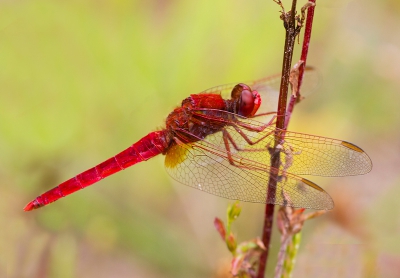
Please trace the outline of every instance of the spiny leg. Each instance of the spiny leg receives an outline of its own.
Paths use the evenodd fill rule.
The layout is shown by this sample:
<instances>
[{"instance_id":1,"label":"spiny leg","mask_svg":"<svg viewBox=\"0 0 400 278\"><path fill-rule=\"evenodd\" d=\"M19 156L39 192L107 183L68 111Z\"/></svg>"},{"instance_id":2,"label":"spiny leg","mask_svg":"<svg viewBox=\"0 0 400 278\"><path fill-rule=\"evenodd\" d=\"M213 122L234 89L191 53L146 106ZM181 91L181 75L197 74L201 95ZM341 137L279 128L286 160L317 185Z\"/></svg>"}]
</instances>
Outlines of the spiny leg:
<instances>
[{"instance_id":1,"label":"spiny leg","mask_svg":"<svg viewBox=\"0 0 400 278\"><path fill-rule=\"evenodd\" d=\"M274 130L271 131L266 134L260 138L259 138L256 140L252 140L239 128L235 125L232 125L232 126L239 135L250 145L254 145L258 143L263 140L269 136L274 133ZM237 151L259 151L264 150L264 148L260 149L243 149L238 147L234 141L234 140L230 134L228 132L229 138Z\"/></svg>"},{"instance_id":2,"label":"spiny leg","mask_svg":"<svg viewBox=\"0 0 400 278\"><path fill-rule=\"evenodd\" d=\"M239 160L234 158L231 151L230 145L229 141L233 145L236 150L238 147L227 130L226 129L222 129L224 145L226 150L227 158L230 164L233 166L244 169L257 170L264 170L266 169L262 169L262 165L258 166L254 165L250 165L250 162L246 167L245 162L249 160L240 157L240 159Z\"/></svg>"},{"instance_id":3,"label":"spiny leg","mask_svg":"<svg viewBox=\"0 0 400 278\"><path fill-rule=\"evenodd\" d=\"M235 149L239 149L235 142L227 130L223 129L222 131L223 135L223 139L226 150L227 157L230 164L235 167L242 168L240 169L259 170L266 171L266 169L261 167L263 165L246 165L246 159L234 159L231 152L230 143ZM295 206L289 194L285 188L286 183L287 185L288 178L285 172L279 169L269 168L268 171L271 175L270 178L276 179L278 185L280 183L280 188L279 192L282 198L284 206ZM294 153L291 148L290 151L281 151L293 158ZM287 162L283 166L285 169L290 167ZM278 174L274 178L273 174Z\"/></svg>"}]
</instances>

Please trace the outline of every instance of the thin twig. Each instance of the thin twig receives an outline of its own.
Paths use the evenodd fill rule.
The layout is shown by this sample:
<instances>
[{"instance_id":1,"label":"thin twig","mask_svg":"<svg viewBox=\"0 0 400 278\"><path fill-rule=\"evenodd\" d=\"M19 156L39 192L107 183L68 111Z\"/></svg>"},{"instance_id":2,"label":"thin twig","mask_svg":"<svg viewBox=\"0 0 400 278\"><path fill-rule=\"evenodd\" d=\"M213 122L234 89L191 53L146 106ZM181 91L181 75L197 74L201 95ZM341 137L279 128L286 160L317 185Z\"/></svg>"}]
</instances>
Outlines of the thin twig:
<instances>
[{"instance_id":1,"label":"thin twig","mask_svg":"<svg viewBox=\"0 0 400 278\"><path fill-rule=\"evenodd\" d=\"M312 26L313 22L315 6L316 0L311 0L302 8L302 12L304 15L305 10L303 9L307 9L307 15L304 34L302 49L299 68L299 73L296 96L292 95L289 102L286 123L286 128L289 122L292 112L293 114L294 107L296 103L300 102L301 98L301 87L303 79L305 69L308 55L308 51L311 37Z\"/></svg>"},{"instance_id":2,"label":"thin twig","mask_svg":"<svg viewBox=\"0 0 400 278\"><path fill-rule=\"evenodd\" d=\"M296 36L296 27L295 15L297 0L293 0L291 10L288 14L283 12L282 17L286 31L285 43L283 60L282 71L282 75L278 105L278 116L276 124L276 128L283 129L285 124L285 119L287 96L289 83L291 64L293 54L293 50ZM266 204L262 240L266 248L266 250L260 257L257 277L260 278L264 277L269 250L272 231L274 211L274 204ZM271 174L268 184L267 201L275 199L277 181L278 179L278 172ZM275 155L271 157L271 167L279 170L280 162L280 155ZM280 143L279 134L277 134L274 148Z\"/></svg>"},{"instance_id":3,"label":"thin twig","mask_svg":"<svg viewBox=\"0 0 400 278\"><path fill-rule=\"evenodd\" d=\"M287 18L285 13L283 12L282 16L285 24L286 32L284 53L282 71L282 75L278 105L278 116L276 124L276 127L282 130L286 129L291 115L294 108L294 104L300 101L300 90L305 69L311 35L313 18L316 0L311 0L303 7L302 12L303 20L305 10L307 10L307 15L305 31L301 56L296 96L291 95L291 98L288 109L288 120L285 119L286 112L287 98L292 58L295 39L299 30L299 26L296 26L295 14L297 1L293 0L289 18ZM264 277L270 246L270 242L272 231L274 211L274 204L267 204L265 210L263 233L262 240L267 250L260 255L259 267L257 277L260 278ZM275 200L277 177L278 173L271 175L268 184L267 200ZM279 155L271 156L271 166L279 170L280 163L280 159ZM275 139L275 148L280 142L280 136L278 133ZM277 2L283 9L281 2Z\"/></svg>"},{"instance_id":4,"label":"thin twig","mask_svg":"<svg viewBox=\"0 0 400 278\"><path fill-rule=\"evenodd\" d=\"M281 240L281 244L278 255L278 259L277 264L275 269L275 273L274 277L276 278L280 278L282 274L283 267L286 256L286 251L289 244L291 240L291 237L288 235L287 234L283 240Z\"/></svg>"}]
</instances>

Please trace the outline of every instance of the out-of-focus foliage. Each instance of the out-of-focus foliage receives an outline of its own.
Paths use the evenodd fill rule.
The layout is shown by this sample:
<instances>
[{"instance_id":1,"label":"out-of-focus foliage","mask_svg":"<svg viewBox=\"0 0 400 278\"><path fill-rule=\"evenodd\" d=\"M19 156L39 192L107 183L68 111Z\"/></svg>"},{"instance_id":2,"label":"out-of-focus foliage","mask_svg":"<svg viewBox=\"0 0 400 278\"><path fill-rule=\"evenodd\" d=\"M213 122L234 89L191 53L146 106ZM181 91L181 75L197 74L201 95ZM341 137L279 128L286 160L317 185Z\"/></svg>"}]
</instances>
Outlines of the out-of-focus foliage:
<instances>
[{"instance_id":1,"label":"out-of-focus foliage","mask_svg":"<svg viewBox=\"0 0 400 278\"><path fill-rule=\"evenodd\" d=\"M140 164L40 210L25 213L21 210L26 203L44 191L115 154L151 131L163 126L163 120L172 108L189 95L219 84L259 78L280 71L284 34L277 4L267 0L239 1L154 1L59 1L42 0L38 1L1 1L0 6L0 166L1 199L0 206L0 277L35 277L227 277L230 257L213 226L214 217L224 215L228 201L173 183L164 172L162 156ZM297 106L289 129L343 139L357 144L369 153L374 163L374 171L363 177L323 179L311 178L330 192L336 203L334 211L312 222L305 229L294 277L321 277L329 274L333 277L355 277L366 276L397 277L396 268L400 264L399 213L400 115L399 111L400 93L400 5L398 1L318 1L308 63L320 69L323 81L320 90ZM243 209L236 226L239 240L257 237L261 232L264 206L257 204L243 204ZM277 254L276 232L271 254ZM272 255L268 268L273 271L274 259Z\"/></svg>"}]
</instances>

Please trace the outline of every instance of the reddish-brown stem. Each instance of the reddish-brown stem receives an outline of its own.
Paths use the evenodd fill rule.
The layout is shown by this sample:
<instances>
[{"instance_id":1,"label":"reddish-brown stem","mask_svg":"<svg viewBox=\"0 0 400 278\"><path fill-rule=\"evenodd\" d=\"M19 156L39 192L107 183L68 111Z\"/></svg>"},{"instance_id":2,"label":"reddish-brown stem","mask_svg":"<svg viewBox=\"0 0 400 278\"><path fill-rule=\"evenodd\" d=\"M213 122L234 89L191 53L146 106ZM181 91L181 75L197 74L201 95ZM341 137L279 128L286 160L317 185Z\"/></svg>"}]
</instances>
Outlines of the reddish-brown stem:
<instances>
[{"instance_id":1,"label":"reddish-brown stem","mask_svg":"<svg viewBox=\"0 0 400 278\"><path fill-rule=\"evenodd\" d=\"M296 0L293 0L292 5L291 12L289 20L285 24L286 32L284 53L282 71L282 75L278 105L278 115L286 115L287 96L289 83L291 64L296 34L296 22L295 20ZM265 210L262 240L267 250L261 254L259 262L259 267L257 275L258 278L264 277L270 246L270 242L272 231L274 212L274 204L267 204ZM300 88L307 58L309 44L311 36L312 24L315 6L313 6L308 9L307 14L306 24L301 57L303 64L300 66L298 82L298 90L300 93ZM270 200L275 198L276 188L277 176L271 175L268 184L268 194L267 198ZM280 129L286 129L288 123L285 119L285 116L277 118L276 127ZM275 168L279 168L280 162L280 156L271 156L271 166ZM292 97L288 109L289 114L291 114L293 110L295 102L300 100L300 94L296 97ZM275 145L279 144L279 133L276 138ZM311 0L309 1L315 3L316 0Z\"/></svg>"},{"instance_id":2,"label":"reddish-brown stem","mask_svg":"<svg viewBox=\"0 0 400 278\"><path fill-rule=\"evenodd\" d=\"M278 115L283 115L282 117L278 117L276 124L276 128L283 129L285 124L285 120L287 96L290 75L290 71L294 45L296 36L296 29L295 14L297 1L293 0L290 17L286 18L284 13L283 15L286 32L281 81L279 98L278 103ZM262 240L266 249L260 256L258 273L256 277L260 278L264 277L270 246L272 231L274 212L274 204L266 204L262 237ZM277 178L278 173L272 174L268 182L267 199L271 200L275 199ZM280 160L279 155L271 156L271 166L279 170ZM279 145L278 139L275 143L275 148L278 143Z\"/></svg>"},{"instance_id":3,"label":"reddish-brown stem","mask_svg":"<svg viewBox=\"0 0 400 278\"><path fill-rule=\"evenodd\" d=\"M302 63L299 68L298 86L298 90L295 98L292 94L289 102L286 120L285 129L288 124L295 105L297 103L301 100L301 87L305 68L308 55L309 43L310 43L312 27L314 15L315 5L307 8L307 15L306 22L304 30L304 35L302 49L301 56L300 60ZM308 0L315 4L316 0Z\"/></svg>"},{"instance_id":4,"label":"reddish-brown stem","mask_svg":"<svg viewBox=\"0 0 400 278\"><path fill-rule=\"evenodd\" d=\"M297 103L300 99L300 89L302 82L308 54L309 44L310 43L312 27L314 15L315 5L310 7L307 10L307 15L304 33L304 37L303 41L301 57L300 59L303 63L300 66L299 71L298 86L297 99ZM309 2L311 2L315 4L316 0L309 0Z\"/></svg>"}]
</instances>

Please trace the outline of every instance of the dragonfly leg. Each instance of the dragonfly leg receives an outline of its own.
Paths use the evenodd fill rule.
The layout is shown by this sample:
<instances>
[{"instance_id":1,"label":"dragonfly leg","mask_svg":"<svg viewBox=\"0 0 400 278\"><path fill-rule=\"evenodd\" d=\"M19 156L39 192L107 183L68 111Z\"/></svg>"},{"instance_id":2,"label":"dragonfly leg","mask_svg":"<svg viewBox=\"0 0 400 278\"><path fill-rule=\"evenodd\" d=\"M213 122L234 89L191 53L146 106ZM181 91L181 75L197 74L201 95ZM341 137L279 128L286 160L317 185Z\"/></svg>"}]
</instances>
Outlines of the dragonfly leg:
<instances>
[{"instance_id":1,"label":"dragonfly leg","mask_svg":"<svg viewBox=\"0 0 400 278\"><path fill-rule=\"evenodd\" d=\"M284 144L284 140L275 147L270 147L270 141L264 148L258 149L248 149L240 148L236 143L234 139L230 133L225 129L222 130L223 134L225 145L229 145L228 143L230 142L236 151L243 151L252 152L263 151L268 150L271 156L279 155L281 153L285 154L283 162L281 159L280 165L282 168L283 173L286 173L293 164L294 160L294 156L302 153L302 150L294 151L294 148L288 143ZM260 138L254 141L251 140L238 126L232 125L235 130L249 145L253 145L258 143L274 133L275 130L270 131Z\"/></svg>"},{"instance_id":2,"label":"dragonfly leg","mask_svg":"<svg viewBox=\"0 0 400 278\"><path fill-rule=\"evenodd\" d=\"M229 133L226 129L222 129L224 145L226 150L227 159L231 165L239 168L246 169L254 170L255 166L254 165L250 166L246 166L246 162L239 157L239 159L235 158L231 151L230 144L231 143L236 150L239 150L239 147L238 147Z\"/></svg>"},{"instance_id":3,"label":"dragonfly leg","mask_svg":"<svg viewBox=\"0 0 400 278\"><path fill-rule=\"evenodd\" d=\"M232 125L232 126L235 130L249 145L253 145L258 143L263 140L269 136L274 133L274 130L272 130L260 138L256 139L258 140L253 141L237 126L236 125ZM233 138L228 134L230 139L233 141ZM238 151L242 149L238 148L237 148ZM234 146L237 144L233 144Z\"/></svg>"},{"instance_id":4,"label":"dragonfly leg","mask_svg":"<svg viewBox=\"0 0 400 278\"><path fill-rule=\"evenodd\" d=\"M254 161L251 161L241 156L238 156L231 152L231 150L230 143L236 149L234 150L245 151L258 151L256 150L252 150L240 149L235 142L229 133L226 129L222 129L223 136L223 140L226 151L226 157L231 165L242 169L254 170L258 170L265 171L265 165ZM273 170L272 168L268 171L278 173L278 169ZM265 151L264 149L261 151Z\"/></svg>"},{"instance_id":5,"label":"dragonfly leg","mask_svg":"<svg viewBox=\"0 0 400 278\"><path fill-rule=\"evenodd\" d=\"M298 152L294 152L291 147L287 151L281 144L277 148L271 148L271 152L279 153L282 152L287 156L284 163L277 169L270 167L266 167L262 164L258 164L256 161L250 160L231 152L231 144L236 150L240 149L235 142L232 137L226 129L222 129L223 141L225 148L225 157L232 166L242 169L249 170L265 171L271 174L269 177L276 180L276 196L281 196L273 200L281 199L279 203L284 206L295 207L297 203L296 199L293 199L294 190L294 186L308 185L310 184L304 184L304 180L300 179L295 185L293 183L293 175L285 171L292 165L294 155L298 154Z\"/></svg>"},{"instance_id":6,"label":"dragonfly leg","mask_svg":"<svg viewBox=\"0 0 400 278\"><path fill-rule=\"evenodd\" d=\"M275 112L268 112L256 114L253 116L251 117L254 118L264 116L273 115L271 114L275 114L278 112L273 111ZM276 118L276 115L275 116Z\"/></svg>"},{"instance_id":7,"label":"dragonfly leg","mask_svg":"<svg viewBox=\"0 0 400 278\"><path fill-rule=\"evenodd\" d=\"M236 166L232 157L232 154L230 150L229 142L230 140L232 144L235 148L236 149L237 147L235 142L230 139L232 139L230 135L226 130L227 129L223 129L222 131L223 135L223 139L226 150L228 160L231 165Z\"/></svg>"},{"instance_id":8,"label":"dragonfly leg","mask_svg":"<svg viewBox=\"0 0 400 278\"><path fill-rule=\"evenodd\" d=\"M271 120L267 123L261 126L256 126L245 123L239 120L236 121L236 124L250 131L259 132L260 132L269 127L276 121L277 115L274 115Z\"/></svg>"}]
</instances>

